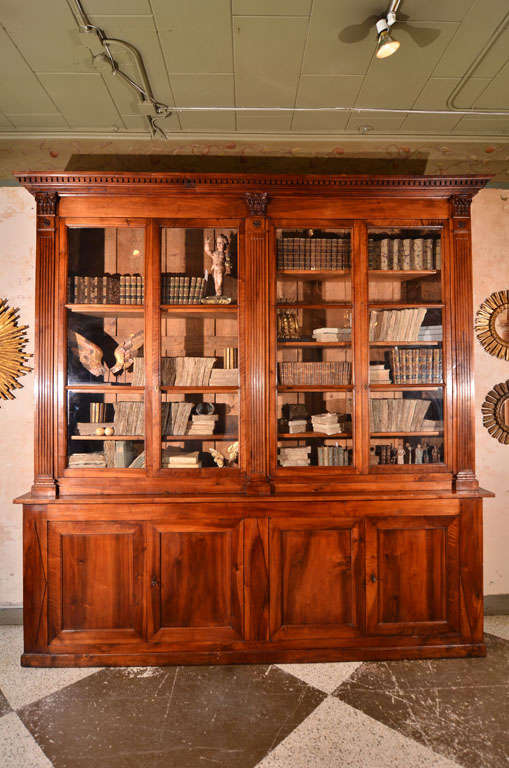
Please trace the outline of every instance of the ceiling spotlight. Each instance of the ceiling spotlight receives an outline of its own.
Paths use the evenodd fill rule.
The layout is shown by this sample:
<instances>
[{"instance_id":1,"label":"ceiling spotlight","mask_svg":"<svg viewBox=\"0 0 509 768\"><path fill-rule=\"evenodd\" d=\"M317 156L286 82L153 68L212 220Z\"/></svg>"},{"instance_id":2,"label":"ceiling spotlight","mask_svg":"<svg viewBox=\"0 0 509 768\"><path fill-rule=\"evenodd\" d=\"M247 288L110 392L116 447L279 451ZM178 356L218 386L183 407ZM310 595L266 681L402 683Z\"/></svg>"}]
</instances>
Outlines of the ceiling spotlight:
<instances>
[{"instance_id":1,"label":"ceiling spotlight","mask_svg":"<svg viewBox=\"0 0 509 768\"><path fill-rule=\"evenodd\" d=\"M378 42L377 46L376 57L380 59L389 57L397 51L400 46L399 41L395 40L391 35L390 29L396 21L396 12L399 2L393 0L386 17L379 19L376 24L376 28L378 36Z\"/></svg>"}]
</instances>

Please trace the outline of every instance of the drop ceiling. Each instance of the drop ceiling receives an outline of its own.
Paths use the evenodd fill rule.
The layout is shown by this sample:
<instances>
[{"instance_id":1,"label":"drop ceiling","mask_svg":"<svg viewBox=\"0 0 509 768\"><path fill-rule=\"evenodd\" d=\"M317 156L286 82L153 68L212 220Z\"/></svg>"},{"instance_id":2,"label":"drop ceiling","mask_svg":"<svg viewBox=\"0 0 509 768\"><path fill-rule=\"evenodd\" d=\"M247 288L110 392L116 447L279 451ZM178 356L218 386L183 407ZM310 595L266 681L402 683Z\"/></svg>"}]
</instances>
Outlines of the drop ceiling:
<instances>
[{"instance_id":1,"label":"drop ceiling","mask_svg":"<svg viewBox=\"0 0 509 768\"><path fill-rule=\"evenodd\" d=\"M387 10L388 0L142 0L83 0L83 5L93 23L103 29L109 38L119 38L137 46L143 57L155 98L169 105L181 107L248 107L242 112L175 112L161 123L170 141L217 139L299 141L376 138L464 141L509 140L509 24L502 32L458 93L456 104L462 109L508 110L504 116L431 115L407 114L410 109L445 110L451 94L509 13L509 0L402 0L401 11L425 39L427 30L435 30L430 43L422 47L403 25L393 29L402 46L390 59L375 59L376 33L370 26L366 38L344 43L345 29L362 23L366 17ZM96 66L79 30L70 0L1 0L0 65L4 74L0 83L0 139L76 138L149 139L147 121L140 111L136 96L119 78ZM400 109L403 113L293 111L298 109L336 106ZM119 65L134 78L138 75L128 55L118 52ZM261 107L285 107L287 112L263 112Z\"/></svg>"}]
</instances>

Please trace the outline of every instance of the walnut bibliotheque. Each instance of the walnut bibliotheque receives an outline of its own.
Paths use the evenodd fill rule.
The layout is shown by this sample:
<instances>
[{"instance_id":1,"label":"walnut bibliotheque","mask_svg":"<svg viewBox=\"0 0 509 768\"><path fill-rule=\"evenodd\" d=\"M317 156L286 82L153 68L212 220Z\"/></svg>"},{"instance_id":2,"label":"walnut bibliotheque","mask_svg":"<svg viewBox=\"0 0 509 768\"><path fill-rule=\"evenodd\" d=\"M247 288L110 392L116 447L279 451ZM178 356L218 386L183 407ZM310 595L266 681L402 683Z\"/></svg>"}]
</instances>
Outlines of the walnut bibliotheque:
<instances>
[{"instance_id":1,"label":"walnut bibliotheque","mask_svg":"<svg viewBox=\"0 0 509 768\"><path fill-rule=\"evenodd\" d=\"M303 176L248 174L29 173L17 177L37 201L36 386L35 480L30 492L18 499L24 509L24 666L139 665L451 657L484 654L482 588L482 496L475 474L472 387L473 324L470 223L470 198L490 180L479 176Z\"/></svg>"}]
</instances>

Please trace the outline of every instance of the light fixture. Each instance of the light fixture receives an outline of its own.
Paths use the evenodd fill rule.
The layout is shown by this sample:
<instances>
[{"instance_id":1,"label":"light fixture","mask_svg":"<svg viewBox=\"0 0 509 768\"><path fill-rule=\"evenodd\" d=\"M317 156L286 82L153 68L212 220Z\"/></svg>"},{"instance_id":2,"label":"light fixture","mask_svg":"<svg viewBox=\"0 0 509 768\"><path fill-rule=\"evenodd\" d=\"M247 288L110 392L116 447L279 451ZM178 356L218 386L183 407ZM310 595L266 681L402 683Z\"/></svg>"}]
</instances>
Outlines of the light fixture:
<instances>
[{"instance_id":1,"label":"light fixture","mask_svg":"<svg viewBox=\"0 0 509 768\"><path fill-rule=\"evenodd\" d=\"M376 24L376 28L378 36L378 41L376 53L376 57L380 59L387 58L396 52L400 46L400 43L392 37L390 29L396 21L396 10L400 3L393 1L388 12L386 17L379 19Z\"/></svg>"}]
</instances>

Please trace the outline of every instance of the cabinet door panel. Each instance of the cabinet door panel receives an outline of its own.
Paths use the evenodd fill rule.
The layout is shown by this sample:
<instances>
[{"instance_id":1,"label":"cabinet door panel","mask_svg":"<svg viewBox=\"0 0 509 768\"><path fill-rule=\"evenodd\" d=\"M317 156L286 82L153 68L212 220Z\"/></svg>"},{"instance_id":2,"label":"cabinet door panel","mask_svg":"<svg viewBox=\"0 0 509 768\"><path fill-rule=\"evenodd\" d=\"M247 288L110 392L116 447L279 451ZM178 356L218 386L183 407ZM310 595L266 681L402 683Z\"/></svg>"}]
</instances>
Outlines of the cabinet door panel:
<instances>
[{"instance_id":1,"label":"cabinet door panel","mask_svg":"<svg viewBox=\"0 0 509 768\"><path fill-rule=\"evenodd\" d=\"M320 637L342 637L358 633L361 610L361 563L359 538L359 523L353 520L306 519L271 520L270 557L271 583L270 617L272 639L293 639Z\"/></svg>"},{"instance_id":2,"label":"cabinet door panel","mask_svg":"<svg viewBox=\"0 0 509 768\"><path fill-rule=\"evenodd\" d=\"M425 631L430 632L445 632L457 629L459 572L458 563L458 518L445 517L428 517L366 520L368 632L384 633Z\"/></svg>"},{"instance_id":3,"label":"cabinet door panel","mask_svg":"<svg viewBox=\"0 0 509 768\"><path fill-rule=\"evenodd\" d=\"M78 645L89 642L122 642L139 639L141 635L141 585L143 574L143 539L140 525L114 522L100 523L49 522L48 527L49 598L48 602L49 618L49 638L55 643Z\"/></svg>"},{"instance_id":4,"label":"cabinet door panel","mask_svg":"<svg viewBox=\"0 0 509 768\"><path fill-rule=\"evenodd\" d=\"M150 527L149 538L151 550L151 606L149 620L149 634L151 639L159 642L185 640L203 642L233 639L241 636L243 604L242 581L242 523L234 522L211 524L192 521L186 522L158 524Z\"/></svg>"}]
</instances>

